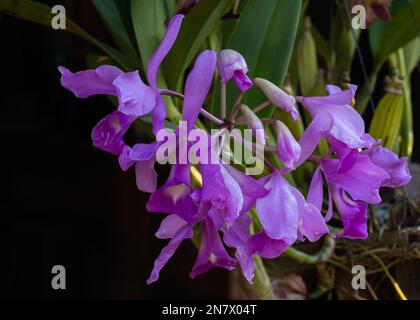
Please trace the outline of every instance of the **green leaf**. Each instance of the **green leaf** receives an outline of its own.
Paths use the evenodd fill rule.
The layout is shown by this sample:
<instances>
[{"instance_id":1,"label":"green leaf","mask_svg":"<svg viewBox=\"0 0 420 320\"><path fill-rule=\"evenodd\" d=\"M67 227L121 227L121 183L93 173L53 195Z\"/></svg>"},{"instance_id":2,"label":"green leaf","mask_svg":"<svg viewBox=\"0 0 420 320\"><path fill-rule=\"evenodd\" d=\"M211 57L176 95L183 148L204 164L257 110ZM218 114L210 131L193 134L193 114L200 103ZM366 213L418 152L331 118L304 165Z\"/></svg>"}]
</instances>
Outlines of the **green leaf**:
<instances>
[{"instance_id":1,"label":"green leaf","mask_svg":"<svg viewBox=\"0 0 420 320\"><path fill-rule=\"evenodd\" d=\"M105 1L101 0L91 0L94 5L106 24L115 42L121 50L129 56L133 58L133 60L138 59L136 50L132 43L125 25L123 21L115 0L109 0Z\"/></svg>"},{"instance_id":2,"label":"green leaf","mask_svg":"<svg viewBox=\"0 0 420 320\"><path fill-rule=\"evenodd\" d=\"M406 68L407 74L410 75L413 71L417 64L419 63L420 59L420 39L416 38L404 47L404 51Z\"/></svg>"},{"instance_id":3,"label":"green leaf","mask_svg":"<svg viewBox=\"0 0 420 320\"><path fill-rule=\"evenodd\" d=\"M50 7L44 4L35 1L27 0L2 0L0 3L0 12L4 14L40 24L51 28L51 21L55 15L51 11ZM133 69L133 64L127 56L115 49L94 38L71 20L67 18L66 21L66 27L63 31L69 32L79 36L93 44L108 54L120 65L127 70Z\"/></svg>"},{"instance_id":4,"label":"green leaf","mask_svg":"<svg viewBox=\"0 0 420 320\"><path fill-rule=\"evenodd\" d=\"M162 0L156 0L152 1L148 0L131 0L132 21L138 47L143 65L144 70L146 70L148 61L158 46L165 32L165 14L164 5Z\"/></svg>"},{"instance_id":5,"label":"green leaf","mask_svg":"<svg viewBox=\"0 0 420 320\"><path fill-rule=\"evenodd\" d=\"M174 46L164 62L164 70L167 80L169 86L176 90L181 89L182 80L185 71L191 63L210 34L217 26L220 22L228 7L233 2L230 0L222 0L218 1L210 0L200 0L198 3L184 19L179 36Z\"/></svg>"},{"instance_id":6,"label":"green leaf","mask_svg":"<svg viewBox=\"0 0 420 320\"><path fill-rule=\"evenodd\" d=\"M376 57L376 66L379 68L389 55L407 44L417 36L417 26L420 25L420 1L412 1L410 6L408 0L395 1L395 10L391 10L392 20L384 24L382 30L380 30L381 26L373 32L378 33L371 36L371 44L373 52Z\"/></svg>"},{"instance_id":7,"label":"green leaf","mask_svg":"<svg viewBox=\"0 0 420 320\"><path fill-rule=\"evenodd\" d=\"M265 0L263 7L260 0L249 0L241 13L233 32L227 47L241 53L244 57L248 65L250 77L261 77L279 85L283 83L289 64L295 40L299 20L302 0ZM263 95L257 88L254 88L248 92L244 101L252 107L266 99ZM229 82L227 92L228 112L230 110L237 93L239 92L232 83ZM262 116L271 115L272 110L267 109L261 112ZM216 89L216 98L219 91ZM218 110L218 105L215 105L215 109Z\"/></svg>"}]
</instances>

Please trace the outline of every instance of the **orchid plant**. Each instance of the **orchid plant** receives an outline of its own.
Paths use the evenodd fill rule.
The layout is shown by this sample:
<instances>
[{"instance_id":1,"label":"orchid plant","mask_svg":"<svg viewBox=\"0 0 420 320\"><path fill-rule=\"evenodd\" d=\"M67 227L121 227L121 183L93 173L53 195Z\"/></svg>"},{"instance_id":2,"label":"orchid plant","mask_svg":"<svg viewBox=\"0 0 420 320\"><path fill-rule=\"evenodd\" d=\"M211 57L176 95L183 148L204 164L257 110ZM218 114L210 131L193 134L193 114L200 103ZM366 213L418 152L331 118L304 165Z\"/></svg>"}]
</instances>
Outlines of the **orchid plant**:
<instances>
[{"instance_id":1,"label":"orchid plant","mask_svg":"<svg viewBox=\"0 0 420 320\"><path fill-rule=\"evenodd\" d=\"M146 206L148 211L167 213L155 237L170 240L157 258L147 283L157 281L161 270L184 240L193 238L195 230L200 233L201 239L197 258L190 274L192 278L217 266L232 270L238 262L245 277L252 284L254 273L254 256L274 259L297 241L316 241L330 232L327 223L333 216L333 202L341 218L343 227L334 237L367 238L367 205L381 203L379 187L399 187L411 181L406 158L400 158L366 133L363 119L350 105L357 88L350 84L345 91L334 85L327 85L328 96L312 97L291 96L266 79L251 80L247 75L247 63L239 52L228 49L219 51L205 50L199 54L186 80L183 93L157 87L156 76L159 66L176 40L182 21L183 15L176 15L170 22L165 36L148 63L147 74L148 86L141 79L137 70L126 73L116 67L104 65L96 69L73 73L63 67L59 67L62 85L81 99L97 94L109 94L118 97L118 109L100 121L91 134L94 146L117 156L121 169L126 170L134 164L138 189L152 194ZM169 95L183 99L182 120L188 122L188 130L192 130L200 112L221 128L233 129L239 118L220 119L202 108L213 81L217 66L222 84L233 80L241 91L232 112L241 106L241 97L255 85L263 91L270 103L264 103L253 110L241 109L250 129L264 131L263 120L275 124L278 132L276 148L265 151L276 153L283 164L281 168L265 160L270 173L257 179L247 175L226 163L198 163L199 172L189 163L177 163L172 165L170 176L164 185L158 187L154 164L160 143L126 145L122 137L137 118L151 113L154 134L164 129L165 111L162 95ZM256 113L271 103L288 113L295 122L299 116L295 100L309 113L312 119L298 142L283 122L272 118L260 119ZM307 161L315 162L317 167L305 196L283 177ZM329 151L324 156L314 152L322 137L328 141ZM324 181L327 188L328 206L326 216L322 214ZM195 187L191 181L192 171L201 184ZM226 246L234 249L234 256L229 255ZM254 232L250 231L254 219ZM255 206L256 216L251 209Z\"/></svg>"}]
</instances>

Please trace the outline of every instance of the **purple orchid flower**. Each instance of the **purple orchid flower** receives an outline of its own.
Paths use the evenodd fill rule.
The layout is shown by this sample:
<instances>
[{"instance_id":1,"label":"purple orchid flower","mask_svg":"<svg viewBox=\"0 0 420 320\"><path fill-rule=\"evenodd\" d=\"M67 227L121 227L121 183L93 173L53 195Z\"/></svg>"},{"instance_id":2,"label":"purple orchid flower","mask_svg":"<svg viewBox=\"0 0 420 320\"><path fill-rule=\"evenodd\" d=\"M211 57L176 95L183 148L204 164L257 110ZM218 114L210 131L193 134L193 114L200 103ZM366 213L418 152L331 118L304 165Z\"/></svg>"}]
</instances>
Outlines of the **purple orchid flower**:
<instances>
[{"instance_id":1,"label":"purple orchid flower","mask_svg":"<svg viewBox=\"0 0 420 320\"><path fill-rule=\"evenodd\" d=\"M285 251L288 247L286 243L280 240L271 239L264 231L251 235L250 232L251 219L248 215L243 215L231 226L223 231L224 235L223 239L227 246L231 247L236 249L235 256L239 263L245 277L249 283L253 283L254 269L254 264L253 257L256 255L269 259L276 258Z\"/></svg>"},{"instance_id":2,"label":"purple orchid flower","mask_svg":"<svg viewBox=\"0 0 420 320\"><path fill-rule=\"evenodd\" d=\"M154 267L148 279L147 278L147 283L149 284L158 280L160 271L173 255L183 240L191 238L193 235L193 230L191 225L177 215L173 214L166 217L162 222L159 229L155 234L157 238L162 239L171 239L168 245L163 248L160 253L157 259L155 260Z\"/></svg>"},{"instance_id":3,"label":"purple orchid flower","mask_svg":"<svg viewBox=\"0 0 420 320\"><path fill-rule=\"evenodd\" d=\"M257 199L256 204L256 209L265 232L270 239L280 240L291 246L298 238L306 237L311 242L317 241L323 235L328 232L328 228L318 208L313 204L305 200L302 194L295 188L291 186L279 172L274 173L261 179L265 188L271 190L267 196Z\"/></svg>"},{"instance_id":4,"label":"purple orchid flower","mask_svg":"<svg viewBox=\"0 0 420 320\"><path fill-rule=\"evenodd\" d=\"M301 155L301 147L299 143L295 139L289 129L284 123L280 121L276 121L277 135L277 154L280 161L282 161L287 168L294 169L296 164L299 160Z\"/></svg>"},{"instance_id":5,"label":"purple orchid flower","mask_svg":"<svg viewBox=\"0 0 420 320\"><path fill-rule=\"evenodd\" d=\"M247 75L248 69L247 65L245 60L241 54L233 50L229 49L224 49L219 52L218 59L218 67L221 78L223 83L227 83L232 78L240 90L244 92L248 90L254 85Z\"/></svg>"},{"instance_id":6,"label":"purple orchid flower","mask_svg":"<svg viewBox=\"0 0 420 320\"><path fill-rule=\"evenodd\" d=\"M349 105L354 97L357 87L354 85L349 85L349 89L342 91L339 87L332 85L327 85L328 96L318 97L296 97L297 101L302 104L312 117L313 119L318 115L321 117L330 117L332 120L332 127L327 137L327 141L331 137L346 144L350 148L364 148L372 146L375 141L371 136L365 133L365 128L363 119L357 111Z\"/></svg>"},{"instance_id":7,"label":"purple orchid flower","mask_svg":"<svg viewBox=\"0 0 420 320\"><path fill-rule=\"evenodd\" d=\"M94 142L94 146L111 153L118 155L124 150L123 136L137 117L150 113L152 114L152 118L153 130L155 134L163 127L163 123L166 116L165 106L159 92L156 81L158 67L161 63L171 48L178 34L183 19L183 15L176 15L170 22L166 33L162 41L157 49L148 62L147 77L150 86L145 85L140 78L138 71L129 72L125 73L116 67L104 65L94 70L89 70L73 73L63 67L58 67L61 74L61 84L80 98L86 98L92 95L101 94L106 94L116 96L120 102L117 110L100 121L97 126L93 129L92 138Z\"/></svg>"},{"instance_id":8,"label":"purple orchid flower","mask_svg":"<svg viewBox=\"0 0 420 320\"><path fill-rule=\"evenodd\" d=\"M356 149L351 149L345 144L331 137L332 150L338 155L338 159L321 159L320 166L326 178L329 188L329 207L327 216L332 216L331 201L332 197L340 215L343 223L343 232L336 237L361 238L367 238L366 213L368 203L377 204L382 201L379 192L379 187L399 187L409 182L411 177L408 171L407 162L406 158L399 159L398 156L391 151L376 144L363 151Z\"/></svg>"},{"instance_id":9,"label":"purple orchid flower","mask_svg":"<svg viewBox=\"0 0 420 320\"><path fill-rule=\"evenodd\" d=\"M201 229L201 242L198 255L190 275L191 278L194 278L198 275L206 272L215 267L221 267L230 270L234 268L237 262L236 260L229 256L220 238L219 232L211 218L206 218L202 224Z\"/></svg>"},{"instance_id":10,"label":"purple orchid flower","mask_svg":"<svg viewBox=\"0 0 420 320\"><path fill-rule=\"evenodd\" d=\"M375 144L370 148L364 151L363 153L367 154L372 162L377 166L388 172L389 178L382 182L381 186L385 187L396 188L405 185L410 182L411 178L408 168L408 161L407 157L398 158L398 156L393 152L383 147L378 144Z\"/></svg>"}]
</instances>

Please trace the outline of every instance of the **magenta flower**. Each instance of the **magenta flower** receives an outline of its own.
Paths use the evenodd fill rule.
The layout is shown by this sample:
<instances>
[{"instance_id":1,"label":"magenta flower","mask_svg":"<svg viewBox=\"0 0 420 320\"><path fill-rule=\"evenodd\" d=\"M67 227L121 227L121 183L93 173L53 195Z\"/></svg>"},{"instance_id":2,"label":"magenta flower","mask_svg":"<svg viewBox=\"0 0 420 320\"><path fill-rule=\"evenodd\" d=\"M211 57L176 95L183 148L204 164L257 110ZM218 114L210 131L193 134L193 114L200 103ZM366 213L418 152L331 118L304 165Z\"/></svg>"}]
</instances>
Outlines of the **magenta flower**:
<instances>
[{"instance_id":1,"label":"magenta flower","mask_svg":"<svg viewBox=\"0 0 420 320\"><path fill-rule=\"evenodd\" d=\"M124 134L137 117L150 113L152 114L153 129L155 134L163 128L163 124L166 114L165 106L159 92L156 81L157 71L160 64L171 48L178 34L183 19L183 15L176 15L169 23L168 30L159 46L148 62L147 78L150 86L145 85L140 78L138 71L125 73L117 68L112 66L101 66L94 70L89 70L73 73L63 67L58 67L61 74L61 84L80 98L86 98L92 95L99 94L106 94L116 96L119 102L118 110L102 119L93 130L92 135L95 146L101 149L118 155L123 151L125 144L122 139Z\"/></svg>"},{"instance_id":2,"label":"magenta flower","mask_svg":"<svg viewBox=\"0 0 420 320\"><path fill-rule=\"evenodd\" d=\"M280 240L291 246L298 238L299 234L311 241L317 241L323 234L328 233L328 228L319 210L311 203L307 202L299 191L293 187L283 178L279 172L276 172L263 178L264 187L270 190L270 193L264 197L257 199L256 204L256 209L265 232L270 239Z\"/></svg>"},{"instance_id":3,"label":"magenta flower","mask_svg":"<svg viewBox=\"0 0 420 320\"><path fill-rule=\"evenodd\" d=\"M252 81L247 77L248 68L245 60L240 53L230 49L224 49L219 52L218 59L218 69L223 83L227 83L232 78L240 90L244 92L250 89L253 85Z\"/></svg>"},{"instance_id":4,"label":"magenta flower","mask_svg":"<svg viewBox=\"0 0 420 320\"><path fill-rule=\"evenodd\" d=\"M320 164L323 171L329 184L335 185L337 187L343 189L350 194L353 200L358 200L373 204L377 204L381 202L379 190L383 182L390 178L387 172L374 164L370 159L368 155L361 153L356 149L352 149L345 157L338 159L322 159Z\"/></svg>"},{"instance_id":5,"label":"magenta flower","mask_svg":"<svg viewBox=\"0 0 420 320\"><path fill-rule=\"evenodd\" d=\"M243 215L231 226L223 231L224 234L223 239L226 245L236 249L235 256L240 265L245 278L251 283L253 282L254 270L254 265L253 256L256 255L269 259L276 258L287 249L288 245L284 242L280 240L271 239L264 231L251 235L250 230L251 220L249 216Z\"/></svg>"},{"instance_id":6,"label":"magenta flower","mask_svg":"<svg viewBox=\"0 0 420 320\"><path fill-rule=\"evenodd\" d=\"M381 186L385 187L396 188L405 185L410 182L411 178L408 168L408 161L407 157L399 158L396 154L389 150L377 144L376 144L363 152L368 155L371 161L377 166L388 172L389 178L382 182Z\"/></svg>"},{"instance_id":7,"label":"magenta flower","mask_svg":"<svg viewBox=\"0 0 420 320\"><path fill-rule=\"evenodd\" d=\"M191 225L177 215L173 214L168 216L162 221L159 229L156 233L155 236L160 239L171 239L167 246L162 249L157 259L155 260L154 267L148 279L147 278L147 283L149 284L158 280L160 271L173 255L183 240L191 238L193 235L193 230Z\"/></svg>"},{"instance_id":8,"label":"magenta flower","mask_svg":"<svg viewBox=\"0 0 420 320\"><path fill-rule=\"evenodd\" d=\"M215 267L219 267L231 270L235 267L237 261L229 256L221 240L217 229L211 217L204 220L201 226L201 242L198 255L190 275L191 278L194 278L198 275L206 272Z\"/></svg>"},{"instance_id":9,"label":"magenta flower","mask_svg":"<svg viewBox=\"0 0 420 320\"><path fill-rule=\"evenodd\" d=\"M125 146L123 139L124 135L130 127L132 123L136 118L132 116L125 115L118 111L116 111L106 116L96 125L92 131L91 136L92 141L94 146L97 148L115 155L119 155L123 150Z\"/></svg>"},{"instance_id":10,"label":"magenta flower","mask_svg":"<svg viewBox=\"0 0 420 320\"><path fill-rule=\"evenodd\" d=\"M354 85L349 85L349 89L342 91L338 87L331 85L327 85L327 90L330 96L316 97L296 97L297 101L302 104L312 117L313 119L318 115L322 117L329 117L333 120L332 127L327 138L330 136L344 143L350 148L365 148L373 145L374 141L372 137L365 133L365 129L364 122L359 113L349 105L354 97L357 87Z\"/></svg>"},{"instance_id":11,"label":"magenta flower","mask_svg":"<svg viewBox=\"0 0 420 320\"><path fill-rule=\"evenodd\" d=\"M397 155L385 148L375 145L361 152L357 149L350 149L343 143L333 138L329 140L332 142L332 149L338 157L338 159L321 159L320 166L324 173L329 187L330 197L332 197L343 222L343 232L336 237L361 238L367 238L366 214L367 203L376 204L381 203L381 198L379 194L379 188L385 186L398 187L408 183L411 177L408 171L407 162L406 158L399 159ZM330 217L332 213L331 204L330 202L327 216Z\"/></svg>"}]
</instances>

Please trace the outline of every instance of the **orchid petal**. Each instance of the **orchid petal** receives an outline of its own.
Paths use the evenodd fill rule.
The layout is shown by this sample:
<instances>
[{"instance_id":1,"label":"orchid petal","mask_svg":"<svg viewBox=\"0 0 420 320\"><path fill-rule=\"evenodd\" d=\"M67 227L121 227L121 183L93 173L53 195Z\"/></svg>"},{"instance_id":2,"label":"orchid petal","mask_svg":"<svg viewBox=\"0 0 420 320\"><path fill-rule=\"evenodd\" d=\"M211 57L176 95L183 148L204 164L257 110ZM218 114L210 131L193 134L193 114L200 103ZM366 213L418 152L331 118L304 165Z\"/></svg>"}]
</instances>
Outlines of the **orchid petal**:
<instances>
[{"instance_id":1,"label":"orchid petal","mask_svg":"<svg viewBox=\"0 0 420 320\"><path fill-rule=\"evenodd\" d=\"M320 211L321 211L323 202L323 181L321 171L322 170L318 167L314 173L309 188L307 196L307 202L312 204Z\"/></svg>"},{"instance_id":2,"label":"orchid petal","mask_svg":"<svg viewBox=\"0 0 420 320\"><path fill-rule=\"evenodd\" d=\"M299 166L303 163L310 157L322 138L331 130L333 123L332 117L328 113L323 113L317 115L312 121L303 134L299 141L299 145L301 146L301 152L299 160L296 162L295 167Z\"/></svg>"},{"instance_id":3,"label":"orchid petal","mask_svg":"<svg viewBox=\"0 0 420 320\"><path fill-rule=\"evenodd\" d=\"M160 239L170 239L175 237L177 233L180 229L188 224L186 221L175 214L171 214L171 215L166 216L162 221L158 230L155 234L156 237Z\"/></svg>"},{"instance_id":4,"label":"orchid petal","mask_svg":"<svg viewBox=\"0 0 420 320\"><path fill-rule=\"evenodd\" d=\"M381 168L387 172L390 177L382 182L382 186L396 188L406 184L411 180L411 176L408 169L408 160L406 157L400 158L393 152L381 146L376 145L364 152L369 155L371 161L377 166Z\"/></svg>"},{"instance_id":5,"label":"orchid petal","mask_svg":"<svg viewBox=\"0 0 420 320\"><path fill-rule=\"evenodd\" d=\"M134 116L138 117L147 114L155 108L156 92L152 89L144 84L140 78L138 71L132 71L134 72L124 73L116 78L113 83L116 89L119 102L118 110L122 113L130 116Z\"/></svg>"},{"instance_id":6,"label":"orchid petal","mask_svg":"<svg viewBox=\"0 0 420 320\"><path fill-rule=\"evenodd\" d=\"M155 159L151 159L144 161L138 161L135 163L136 179L136 183L139 190L145 192L151 193L156 190L157 182L157 174L154 168Z\"/></svg>"},{"instance_id":7,"label":"orchid petal","mask_svg":"<svg viewBox=\"0 0 420 320\"><path fill-rule=\"evenodd\" d=\"M154 53L150 58L148 62L147 71L147 78L151 87L155 89L157 88L156 78L157 76L157 71L161 63L168 53L172 47L178 35L181 25L184 16L180 14L176 14L170 21L166 33L163 38L159 46Z\"/></svg>"},{"instance_id":8,"label":"orchid petal","mask_svg":"<svg viewBox=\"0 0 420 320\"><path fill-rule=\"evenodd\" d=\"M314 97L298 97L298 101L305 107L313 118L320 114L329 114L333 120L333 125L330 132L331 136L344 143L351 148L362 148L371 146L375 142L365 134L365 127L363 119L357 111L349 105L353 98L357 87L353 85L349 85L349 89L344 91L339 91L339 88L330 85L326 89L330 92L330 96Z\"/></svg>"},{"instance_id":9,"label":"orchid petal","mask_svg":"<svg viewBox=\"0 0 420 320\"><path fill-rule=\"evenodd\" d=\"M171 234L174 234L174 236L171 240L168 245L164 247L157 258L154 263L154 267L147 281L148 285L158 280L160 271L163 268L173 255L183 240L191 238L193 235L193 231L190 225L175 225L173 230L170 231ZM179 227L179 229L175 229Z\"/></svg>"},{"instance_id":10,"label":"orchid petal","mask_svg":"<svg viewBox=\"0 0 420 320\"><path fill-rule=\"evenodd\" d=\"M256 204L256 209L261 222L265 231L270 238L283 241L290 245L297 239L297 229L299 213L299 204L295 196L293 188L289 184L280 174L273 174L264 187L270 190L269 194L262 198L257 199Z\"/></svg>"},{"instance_id":11,"label":"orchid petal","mask_svg":"<svg viewBox=\"0 0 420 320\"><path fill-rule=\"evenodd\" d=\"M126 171L136 162L130 158L130 153L131 155L132 149L128 146L124 146L124 147L118 158L118 161L120 166L123 171Z\"/></svg>"},{"instance_id":12,"label":"orchid petal","mask_svg":"<svg viewBox=\"0 0 420 320\"><path fill-rule=\"evenodd\" d=\"M363 239L367 238L367 217L366 212L367 208L367 204L357 201L353 201L346 196L344 190L333 186L331 186L334 202L341 217L343 225L343 232L335 236L338 238L344 237L354 239Z\"/></svg>"},{"instance_id":13,"label":"orchid petal","mask_svg":"<svg viewBox=\"0 0 420 320\"><path fill-rule=\"evenodd\" d=\"M223 239L226 245L236 249L235 257L236 257L241 267L243 273L246 279L251 283L254 275L254 265L253 258L252 254L248 251L248 242L251 236L249 231L251 223L251 219L246 215L242 215L234 224L224 231L224 235Z\"/></svg>"},{"instance_id":14,"label":"orchid petal","mask_svg":"<svg viewBox=\"0 0 420 320\"><path fill-rule=\"evenodd\" d=\"M352 150L344 159L325 159L321 160L321 166L329 184L333 184L347 191L354 200L359 200L374 204L380 203L381 199L379 193L379 188L384 181L389 178L389 176L386 171L373 164L368 155L360 153L356 150Z\"/></svg>"},{"instance_id":15,"label":"orchid petal","mask_svg":"<svg viewBox=\"0 0 420 320\"><path fill-rule=\"evenodd\" d=\"M253 235L250 239L248 243L248 249L251 253L256 254L264 258L270 259L278 257L282 253L287 250L288 246L284 241L270 238L265 232L260 232Z\"/></svg>"},{"instance_id":16,"label":"orchid petal","mask_svg":"<svg viewBox=\"0 0 420 320\"><path fill-rule=\"evenodd\" d=\"M185 172L183 172L189 168L189 166L172 165L171 173L166 183L160 188L154 192L153 192L146 205L147 210L150 212L161 212L171 214L176 214L191 224L196 222L195 216L197 211L197 208L192 198L191 188L185 182Z\"/></svg>"},{"instance_id":17,"label":"orchid petal","mask_svg":"<svg viewBox=\"0 0 420 320\"><path fill-rule=\"evenodd\" d=\"M187 122L188 131L193 129L201 108L208 93L213 79L213 75L216 67L217 59L216 53L211 50L205 50L197 58L194 66L192 70L189 74L186 81L185 87L183 109L182 119Z\"/></svg>"},{"instance_id":18,"label":"orchid petal","mask_svg":"<svg viewBox=\"0 0 420 320\"><path fill-rule=\"evenodd\" d=\"M123 136L128 130L136 118L131 116L124 115L118 111L116 111L106 116L93 128L91 136L94 146L100 149L116 155L118 155L122 152L125 145L123 140Z\"/></svg>"},{"instance_id":19,"label":"orchid petal","mask_svg":"<svg viewBox=\"0 0 420 320\"><path fill-rule=\"evenodd\" d=\"M243 202L243 196L239 185L223 166L218 164L201 164L200 167L203 180L203 184L201 197L201 201L210 203L213 208L216 209L221 218L228 223L232 223L239 217Z\"/></svg>"},{"instance_id":20,"label":"orchid petal","mask_svg":"<svg viewBox=\"0 0 420 320\"><path fill-rule=\"evenodd\" d=\"M103 94L116 95L117 93L113 83L114 79L123 74L121 70L113 66L107 65L102 65L97 68L98 69L81 71L73 73L66 68L61 66L58 68L61 74L61 85L67 89L73 92L76 97L81 98L86 98L92 95Z\"/></svg>"},{"instance_id":21,"label":"orchid petal","mask_svg":"<svg viewBox=\"0 0 420 320\"><path fill-rule=\"evenodd\" d=\"M194 278L198 275L204 273L208 271L214 267L221 267L229 270L233 269L236 263L236 260L230 257L225 248L220 238L218 231L215 226L211 219L207 219L202 223L201 243L199 252L196 260L190 275L191 278Z\"/></svg>"},{"instance_id":22,"label":"orchid petal","mask_svg":"<svg viewBox=\"0 0 420 320\"><path fill-rule=\"evenodd\" d=\"M152 117L153 133L156 137L157 136L159 131L164 129L164 123L166 116L166 108L163 100L158 94L156 97L156 103L155 107L152 112Z\"/></svg>"}]
</instances>

